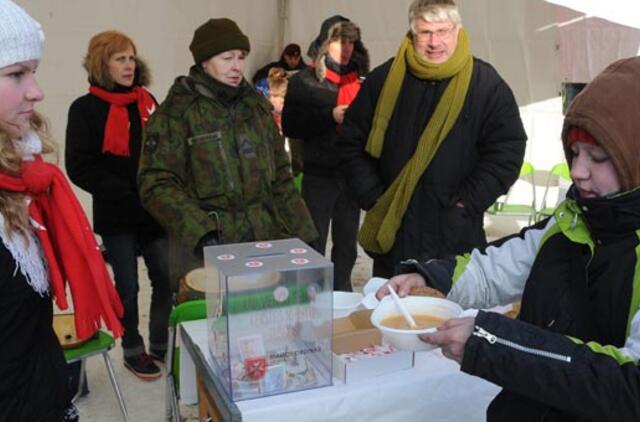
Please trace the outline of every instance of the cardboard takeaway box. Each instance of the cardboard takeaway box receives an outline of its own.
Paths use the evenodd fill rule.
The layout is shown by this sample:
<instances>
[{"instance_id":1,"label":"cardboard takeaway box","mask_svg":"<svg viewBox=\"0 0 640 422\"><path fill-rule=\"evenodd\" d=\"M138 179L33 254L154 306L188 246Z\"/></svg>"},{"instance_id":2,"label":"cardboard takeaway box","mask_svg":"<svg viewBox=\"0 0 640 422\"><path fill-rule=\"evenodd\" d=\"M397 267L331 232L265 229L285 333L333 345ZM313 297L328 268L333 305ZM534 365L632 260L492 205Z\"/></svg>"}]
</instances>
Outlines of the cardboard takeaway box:
<instances>
[{"instance_id":1,"label":"cardboard takeaway box","mask_svg":"<svg viewBox=\"0 0 640 422\"><path fill-rule=\"evenodd\" d=\"M414 363L414 352L396 351L392 353L348 362L339 355L355 352L372 346L382 344L382 336L379 330L370 323L371 310L362 310L351 313L348 317L334 319L333 324L333 375L344 383L356 382L400 370L412 368Z\"/></svg>"}]
</instances>

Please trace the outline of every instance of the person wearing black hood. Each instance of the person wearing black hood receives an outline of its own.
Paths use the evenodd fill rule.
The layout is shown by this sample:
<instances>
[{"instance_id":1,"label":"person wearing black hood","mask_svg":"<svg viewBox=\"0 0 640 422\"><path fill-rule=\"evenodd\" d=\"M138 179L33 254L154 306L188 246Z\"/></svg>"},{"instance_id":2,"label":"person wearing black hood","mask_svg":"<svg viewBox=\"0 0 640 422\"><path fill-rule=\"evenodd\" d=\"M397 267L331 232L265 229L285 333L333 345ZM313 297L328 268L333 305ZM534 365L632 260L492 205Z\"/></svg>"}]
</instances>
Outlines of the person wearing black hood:
<instances>
[{"instance_id":1,"label":"person wearing black hood","mask_svg":"<svg viewBox=\"0 0 640 422\"><path fill-rule=\"evenodd\" d=\"M142 131L157 104L152 95L146 90L150 77L146 64L138 57L135 45L129 37L117 31L106 31L95 35L90 41L84 63L89 76L89 93L75 100L69 110L66 134L65 162L69 178L79 187L92 195L94 230L101 235L114 275L116 287L124 306L124 315L121 321L125 330L122 340L125 366L144 381L160 378L161 372L153 359L162 361L166 352L168 319L171 307L171 292L169 287L166 237L162 228L142 207L137 191L136 177L141 148ZM145 346L139 330L137 257L141 253L148 270L152 288L149 329L149 355L145 350Z\"/></svg>"},{"instance_id":2,"label":"person wearing black hood","mask_svg":"<svg viewBox=\"0 0 640 422\"><path fill-rule=\"evenodd\" d=\"M302 194L319 232L318 251L324 254L328 235L328 229L331 222L333 246L331 256L334 266L334 286L336 290L351 291L351 272L357 256L357 234L359 222L359 208L354 196L348 188L342 175L338 173L338 134L346 111L360 89L360 78L368 72L369 64L368 53L361 40L361 34L358 26L343 16L337 15L324 20L318 37L309 45L308 56L314 58L313 65L295 75L289 82L282 118L282 125L285 136L303 139L303 156L304 176L302 184Z\"/></svg>"},{"instance_id":3,"label":"person wearing black hood","mask_svg":"<svg viewBox=\"0 0 640 422\"><path fill-rule=\"evenodd\" d=\"M289 76L307 67L308 66L301 57L301 50L299 45L294 43L290 43L283 49L280 60L268 63L257 71L252 78L252 82L254 86L260 81L268 77L269 71L272 68L276 67L284 69Z\"/></svg>"}]
</instances>

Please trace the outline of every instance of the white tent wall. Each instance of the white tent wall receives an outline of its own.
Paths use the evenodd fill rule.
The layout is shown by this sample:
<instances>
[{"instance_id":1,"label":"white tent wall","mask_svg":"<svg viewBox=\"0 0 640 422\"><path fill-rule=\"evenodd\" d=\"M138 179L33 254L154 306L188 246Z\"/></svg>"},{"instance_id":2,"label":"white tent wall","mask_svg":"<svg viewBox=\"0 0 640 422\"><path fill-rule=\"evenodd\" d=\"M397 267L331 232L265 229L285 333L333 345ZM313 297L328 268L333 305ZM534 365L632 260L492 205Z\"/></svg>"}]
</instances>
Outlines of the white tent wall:
<instances>
[{"instance_id":1,"label":"white tent wall","mask_svg":"<svg viewBox=\"0 0 640 422\"><path fill-rule=\"evenodd\" d=\"M640 54L640 29L618 24L596 17L589 17L583 13L562 7L557 7L557 15L559 42L562 47L560 58L560 76L562 81L580 82L585 83L590 81L609 64L619 58L634 56ZM636 20L640 12L640 4L629 7L628 13L636 15Z\"/></svg>"}]
</instances>

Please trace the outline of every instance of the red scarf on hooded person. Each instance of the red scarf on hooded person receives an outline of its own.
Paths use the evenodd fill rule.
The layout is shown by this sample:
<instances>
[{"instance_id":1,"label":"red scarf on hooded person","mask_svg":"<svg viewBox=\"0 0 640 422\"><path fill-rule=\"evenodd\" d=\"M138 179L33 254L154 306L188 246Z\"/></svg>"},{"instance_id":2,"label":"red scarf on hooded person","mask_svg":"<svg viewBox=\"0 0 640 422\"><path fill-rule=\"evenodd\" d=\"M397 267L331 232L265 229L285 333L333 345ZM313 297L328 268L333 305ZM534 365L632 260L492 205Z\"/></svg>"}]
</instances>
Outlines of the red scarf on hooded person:
<instances>
[{"instance_id":1,"label":"red scarf on hooded person","mask_svg":"<svg viewBox=\"0 0 640 422\"><path fill-rule=\"evenodd\" d=\"M338 93L336 105L350 105L357 95L360 89L360 81L358 73L355 71L344 74L340 74L328 68L327 67L325 75L326 79L338 86ZM336 125L336 130L339 131L341 125Z\"/></svg>"},{"instance_id":2,"label":"red scarf on hooded person","mask_svg":"<svg viewBox=\"0 0 640 422\"><path fill-rule=\"evenodd\" d=\"M144 88L140 86L134 86L130 92L122 93L110 92L92 84L89 89L90 93L103 100L110 103L110 107L104 132L104 138L102 148L102 153L110 153L117 156L130 157L129 138L129 131L130 125L127 105L136 102L141 119L142 128L144 128L149 117L155 111L156 103L150 93Z\"/></svg>"},{"instance_id":3,"label":"red scarf on hooded person","mask_svg":"<svg viewBox=\"0 0 640 422\"><path fill-rule=\"evenodd\" d=\"M337 101L337 105L350 105L357 95L360 89L360 82L358 73L355 71L342 75L328 68L326 70L326 79L339 86Z\"/></svg>"},{"instance_id":4,"label":"red scarf on hooded person","mask_svg":"<svg viewBox=\"0 0 640 422\"><path fill-rule=\"evenodd\" d=\"M0 189L15 192L23 193L31 197L28 208L30 219L41 244L49 273L51 289L58 307L63 310L68 308L65 290L65 281L68 281L74 305L76 330L79 338L84 340L90 337L101 327L101 318L115 337L120 337L124 330L118 318L123 315L123 308L87 219L65 176L57 166L46 162L38 155L35 160L23 162L20 176L11 176L0 172Z\"/></svg>"}]
</instances>

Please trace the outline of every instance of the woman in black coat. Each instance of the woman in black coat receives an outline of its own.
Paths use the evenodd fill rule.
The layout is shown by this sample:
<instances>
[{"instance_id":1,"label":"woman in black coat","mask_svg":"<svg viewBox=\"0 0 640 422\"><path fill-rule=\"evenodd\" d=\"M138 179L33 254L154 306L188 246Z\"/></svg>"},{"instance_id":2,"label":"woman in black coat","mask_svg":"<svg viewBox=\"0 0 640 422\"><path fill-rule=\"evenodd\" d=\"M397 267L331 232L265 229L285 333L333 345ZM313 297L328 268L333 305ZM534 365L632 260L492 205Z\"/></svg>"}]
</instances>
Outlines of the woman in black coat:
<instances>
[{"instance_id":1,"label":"woman in black coat","mask_svg":"<svg viewBox=\"0 0 640 422\"><path fill-rule=\"evenodd\" d=\"M94 230L101 235L125 311L122 321L125 331L122 341L125 366L141 379L150 380L159 378L162 373L152 358L162 361L167 348L167 325L171 304L171 295L168 278L168 256L163 230L141 206L137 191L136 177L141 147L142 132L147 120L156 108L157 102L144 87L149 82L149 74L145 64L138 58L135 45L129 37L116 31L107 31L95 35L90 42L84 64L89 76L89 93L75 100L69 111L66 135L66 166L70 179L78 186L92 195ZM137 257L141 253L148 269L153 291L151 301L149 334L149 355L145 350L144 342L138 330L138 280Z\"/></svg>"}]
</instances>

